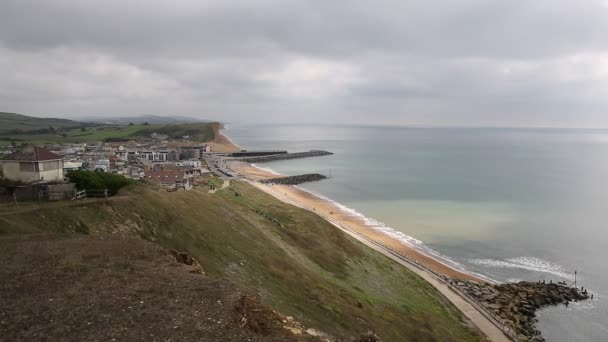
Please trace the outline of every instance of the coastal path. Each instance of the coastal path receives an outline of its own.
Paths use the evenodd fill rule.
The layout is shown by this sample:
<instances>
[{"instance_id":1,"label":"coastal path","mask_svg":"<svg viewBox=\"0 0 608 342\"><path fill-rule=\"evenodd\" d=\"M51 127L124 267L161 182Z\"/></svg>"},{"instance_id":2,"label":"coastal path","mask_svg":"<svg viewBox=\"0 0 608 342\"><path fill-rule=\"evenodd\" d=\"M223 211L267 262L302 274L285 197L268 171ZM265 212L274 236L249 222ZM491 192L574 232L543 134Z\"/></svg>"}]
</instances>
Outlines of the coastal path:
<instances>
[{"instance_id":1,"label":"coastal path","mask_svg":"<svg viewBox=\"0 0 608 342\"><path fill-rule=\"evenodd\" d=\"M490 340L494 342L510 342L516 340L516 338L511 338L500 328L500 324L494 320L479 306L454 287L450 287L448 282L439 275L434 273L420 265L395 252L383 245L372 240L367 237L342 226L330 218L299 203L294 201L278 192L268 192L263 184L245 178L244 180L282 201L315 213L325 219L344 232L369 247L381 253L405 267L421 277L435 288L450 302L458 309Z\"/></svg>"}]
</instances>

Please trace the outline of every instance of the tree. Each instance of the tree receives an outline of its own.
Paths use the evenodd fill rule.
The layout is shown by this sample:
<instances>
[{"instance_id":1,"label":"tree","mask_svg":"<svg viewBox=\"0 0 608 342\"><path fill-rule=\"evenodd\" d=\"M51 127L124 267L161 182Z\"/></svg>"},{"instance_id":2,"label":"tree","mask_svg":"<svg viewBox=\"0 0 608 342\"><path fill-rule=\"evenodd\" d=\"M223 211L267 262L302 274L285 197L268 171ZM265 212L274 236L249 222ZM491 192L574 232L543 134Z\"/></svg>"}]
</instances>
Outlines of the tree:
<instances>
[{"instance_id":1,"label":"tree","mask_svg":"<svg viewBox=\"0 0 608 342\"><path fill-rule=\"evenodd\" d=\"M147 122L144 122L145 127L146 126L151 125Z\"/></svg>"},{"instance_id":2,"label":"tree","mask_svg":"<svg viewBox=\"0 0 608 342\"><path fill-rule=\"evenodd\" d=\"M84 126L81 126L80 129L81 132L84 132L88 129Z\"/></svg>"},{"instance_id":3,"label":"tree","mask_svg":"<svg viewBox=\"0 0 608 342\"><path fill-rule=\"evenodd\" d=\"M49 126L49 128L48 128L50 133L52 134L56 134L56 130L53 126Z\"/></svg>"},{"instance_id":4,"label":"tree","mask_svg":"<svg viewBox=\"0 0 608 342\"><path fill-rule=\"evenodd\" d=\"M15 148L17 145L16 141L12 140L14 141L10 141L12 142L10 143L13 148Z\"/></svg>"},{"instance_id":5,"label":"tree","mask_svg":"<svg viewBox=\"0 0 608 342\"><path fill-rule=\"evenodd\" d=\"M75 183L77 189L96 190L103 190L107 189L110 195L115 195L119 190L125 186L136 183L136 182L121 175L103 172L99 172L80 170L74 170L67 173L66 177L68 178L70 182Z\"/></svg>"},{"instance_id":6,"label":"tree","mask_svg":"<svg viewBox=\"0 0 608 342\"><path fill-rule=\"evenodd\" d=\"M65 133L63 133L61 134L62 138L67 138L68 135Z\"/></svg>"},{"instance_id":7,"label":"tree","mask_svg":"<svg viewBox=\"0 0 608 342\"><path fill-rule=\"evenodd\" d=\"M129 122L128 126L134 126L134 123L133 122Z\"/></svg>"}]
</instances>

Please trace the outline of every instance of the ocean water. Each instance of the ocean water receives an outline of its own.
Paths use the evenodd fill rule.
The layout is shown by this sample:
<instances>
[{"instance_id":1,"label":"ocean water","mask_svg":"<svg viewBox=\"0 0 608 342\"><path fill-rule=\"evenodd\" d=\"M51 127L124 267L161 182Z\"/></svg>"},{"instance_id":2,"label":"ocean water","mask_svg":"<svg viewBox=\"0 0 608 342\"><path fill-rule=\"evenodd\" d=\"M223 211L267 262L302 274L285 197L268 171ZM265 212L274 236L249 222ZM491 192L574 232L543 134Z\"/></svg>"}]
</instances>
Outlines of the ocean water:
<instances>
[{"instance_id":1,"label":"ocean water","mask_svg":"<svg viewBox=\"0 0 608 342\"><path fill-rule=\"evenodd\" d=\"M228 125L225 133L244 149L286 149L290 152L323 149L335 152L332 156L267 163L260 166L288 175L313 172L331 174L331 178L320 182L304 184L302 188L334 200L392 230L400 232L422 243L433 252L448 258L466 269L502 282L525 280L573 281L577 269L577 283L594 292L595 300L544 309L538 313L540 330L548 341L608 341L608 160L608 130L449 128L328 126L258 126Z\"/></svg>"}]
</instances>

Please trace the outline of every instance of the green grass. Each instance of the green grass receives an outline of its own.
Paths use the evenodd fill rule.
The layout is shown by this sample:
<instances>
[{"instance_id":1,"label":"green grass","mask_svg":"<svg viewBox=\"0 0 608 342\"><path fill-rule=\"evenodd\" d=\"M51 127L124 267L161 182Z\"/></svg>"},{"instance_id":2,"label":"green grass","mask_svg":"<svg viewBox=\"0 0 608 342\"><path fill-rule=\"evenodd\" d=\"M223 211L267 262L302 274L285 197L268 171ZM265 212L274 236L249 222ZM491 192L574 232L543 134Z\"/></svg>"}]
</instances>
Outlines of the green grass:
<instances>
[{"instance_id":1,"label":"green grass","mask_svg":"<svg viewBox=\"0 0 608 342\"><path fill-rule=\"evenodd\" d=\"M214 176L209 176L211 177L206 177L209 186L214 188L219 189L221 188L224 182L224 180L218 177Z\"/></svg>"},{"instance_id":2,"label":"green grass","mask_svg":"<svg viewBox=\"0 0 608 342\"><path fill-rule=\"evenodd\" d=\"M136 235L159 243L166 248L187 251L197 259L207 274L228 279L284 314L291 315L308 325L344 339L373 329L386 341L479 341L480 337L463 324L461 314L428 284L410 271L353 239L313 213L283 203L245 183L233 182L229 188L208 195L206 190L170 193L145 186L133 187L128 198L76 206L45 208L33 211L9 213L11 209L0 207L0 234L42 231L104 233Z\"/></svg>"},{"instance_id":3,"label":"green grass","mask_svg":"<svg viewBox=\"0 0 608 342\"><path fill-rule=\"evenodd\" d=\"M217 123L192 123L188 124L161 124L143 125L143 124L119 126L109 126L87 127L84 131L80 128L72 128L64 131L60 131L56 134L2 134L0 131L0 142L4 141L8 145L12 140L19 144L30 143L34 144L57 143L82 143L96 141L107 141L113 138L117 138L126 140L142 138L149 138L152 133L167 134L171 138L179 138L185 135L189 135L192 141L206 142L214 139L216 130Z\"/></svg>"},{"instance_id":4,"label":"green grass","mask_svg":"<svg viewBox=\"0 0 608 342\"><path fill-rule=\"evenodd\" d=\"M83 123L71 120L52 118L42 118L34 117L13 113L0 112L0 133L8 131L18 130L23 131L30 131L43 129L47 129L51 126L57 129L65 127L80 127Z\"/></svg>"}]
</instances>

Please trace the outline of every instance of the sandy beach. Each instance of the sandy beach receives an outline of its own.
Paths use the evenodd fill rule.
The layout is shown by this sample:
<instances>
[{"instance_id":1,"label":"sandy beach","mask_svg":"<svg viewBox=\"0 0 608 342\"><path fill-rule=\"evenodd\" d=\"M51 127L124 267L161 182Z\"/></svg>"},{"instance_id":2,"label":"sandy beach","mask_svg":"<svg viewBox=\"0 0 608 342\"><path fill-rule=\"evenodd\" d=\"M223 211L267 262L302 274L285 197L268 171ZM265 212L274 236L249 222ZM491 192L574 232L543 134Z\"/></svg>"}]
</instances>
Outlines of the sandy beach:
<instances>
[{"instance_id":1,"label":"sandy beach","mask_svg":"<svg viewBox=\"0 0 608 342\"><path fill-rule=\"evenodd\" d=\"M354 215L330 200L318 196L290 185L269 185L263 184L257 181L281 176L280 174L240 161L228 162L229 167L247 181L259 189L284 202L313 212L327 220L352 237L392 259L420 276L434 287L469 319L473 322L490 341L501 342L511 341L477 306L452 289L437 276L408 262L389 251L389 249L423 264L425 268L431 269L440 274L453 278L477 281L481 283L488 281L459 270L443 263L439 260L416 249L368 225L363 217ZM225 145L220 147L226 151L241 149L225 137L221 141ZM373 243L368 240L377 242Z\"/></svg>"},{"instance_id":2,"label":"sandy beach","mask_svg":"<svg viewBox=\"0 0 608 342\"><path fill-rule=\"evenodd\" d=\"M441 262L433 257L386 234L369 226L362 217L356 216L340 207L335 203L293 186L285 185L270 185L262 184L255 181L277 177L279 175L244 162L230 162L230 167L247 179L256 187L282 201L314 212L331 222L343 228L364 236L406 256L419 262L438 273L454 278L472 280L480 282L486 281L470 274L461 271Z\"/></svg>"}]
</instances>

